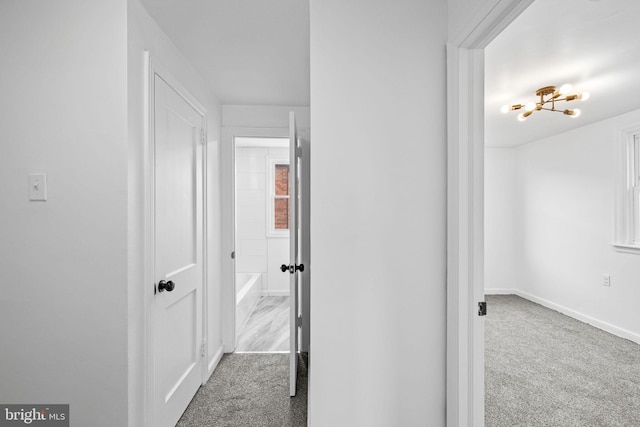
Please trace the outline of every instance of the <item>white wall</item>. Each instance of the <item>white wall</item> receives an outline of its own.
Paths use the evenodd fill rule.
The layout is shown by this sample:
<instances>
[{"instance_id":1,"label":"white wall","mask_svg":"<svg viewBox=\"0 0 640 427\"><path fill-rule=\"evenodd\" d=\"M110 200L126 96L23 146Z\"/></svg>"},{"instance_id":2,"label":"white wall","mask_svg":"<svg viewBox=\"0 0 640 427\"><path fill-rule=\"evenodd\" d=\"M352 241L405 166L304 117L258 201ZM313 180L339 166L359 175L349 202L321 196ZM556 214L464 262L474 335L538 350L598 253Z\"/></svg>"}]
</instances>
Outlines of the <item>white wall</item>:
<instances>
[{"instance_id":1,"label":"white wall","mask_svg":"<svg viewBox=\"0 0 640 427\"><path fill-rule=\"evenodd\" d=\"M485 152L485 277L484 283L487 293L512 293L517 285L517 267L520 246L513 245L521 239L520 227L517 222L518 208L517 198L519 187L516 181L516 150L511 148L494 148L486 147Z\"/></svg>"},{"instance_id":2,"label":"white wall","mask_svg":"<svg viewBox=\"0 0 640 427\"><path fill-rule=\"evenodd\" d=\"M539 299L575 316L623 335L636 340L640 339L640 313L637 309L637 303L640 299L640 256L616 252L612 247L614 232L614 219L615 151L616 130L640 123L640 109L620 116L516 148L516 156L503 156L504 167L515 172L513 176L517 188L515 200L501 200L503 205L517 205L516 227L521 229L520 239L514 238L509 246L519 253L517 290L529 298ZM490 194L495 188L487 186L487 201L508 197L510 193ZM487 246L487 265L491 265L490 256L497 256L500 252ZM611 287L601 286L603 274L611 274ZM499 167L498 161L487 166ZM494 232L503 232L498 227Z\"/></svg>"},{"instance_id":3,"label":"white wall","mask_svg":"<svg viewBox=\"0 0 640 427\"><path fill-rule=\"evenodd\" d=\"M221 107L204 82L137 0L128 0L128 84L129 162L128 169L129 213L129 358L130 426L143 426L143 391L147 361L144 354L143 324L144 318L144 298L153 298L152 283L144 283L143 268L144 230L143 226L144 175L145 162L144 153L144 50L150 51L151 61L165 69L206 108L208 132L207 156L208 224L207 232L208 248L207 258L208 278L208 339L209 363L222 348L221 289L221 204L219 139L221 118Z\"/></svg>"},{"instance_id":4,"label":"white wall","mask_svg":"<svg viewBox=\"0 0 640 427\"><path fill-rule=\"evenodd\" d=\"M289 241L288 236L278 237L268 236L267 204L270 197L268 158L288 160L289 154L288 148L276 147L236 147L236 156L236 273L262 273L262 295L289 295L289 276L282 273L278 266L289 263Z\"/></svg>"},{"instance_id":5,"label":"white wall","mask_svg":"<svg viewBox=\"0 0 640 427\"><path fill-rule=\"evenodd\" d=\"M311 245L313 276L311 291L311 330L309 388L309 426L443 426L445 422L445 319L446 187L445 44L447 32L447 2L411 0L367 1L311 0L311 132Z\"/></svg>"},{"instance_id":6,"label":"white wall","mask_svg":"<svg viewBox=\"0 0 640 427\"><path fill-rule=\"evenodd\" d=\"M294 110L296 117L296 122L299 130L304 131L309 129L310 117L310 110L308 106L279 106L231 105L223 105L223 126L229 128L288 128L289 124L289 112Z\"/></svg>"},{"instance_id":7,"label":"white wall","mask_svg":"<svg viewBox=\"0 0 640 427\"><path fill-rule=\"evenodd\" d=\"M0 2L0 93L0 133L2 141L0 160L0 283L0 321L2 325L0 359L0 403L70 403L71 426L127 426L127 187L126 2L122 0L105 2L24 0ZM33 171L46 172L48 179L48 201L28 202L27 175Z\"/></svg>"}]
</instances>

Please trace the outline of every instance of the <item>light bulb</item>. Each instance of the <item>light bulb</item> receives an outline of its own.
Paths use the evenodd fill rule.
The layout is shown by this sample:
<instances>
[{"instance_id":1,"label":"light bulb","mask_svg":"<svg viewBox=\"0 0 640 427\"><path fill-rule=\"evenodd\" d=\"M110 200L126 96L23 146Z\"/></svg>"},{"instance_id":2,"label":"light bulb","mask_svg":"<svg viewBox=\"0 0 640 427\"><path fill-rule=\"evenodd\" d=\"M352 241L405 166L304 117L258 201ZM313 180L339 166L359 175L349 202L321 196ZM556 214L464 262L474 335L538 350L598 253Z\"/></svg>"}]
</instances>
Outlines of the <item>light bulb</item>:
<instances>
[{"instance_id":1,"label":"light bulb","mask_svg":"<svg viewBox=\"0 0 640 427\"><path fill-rule=\"evenodd\" d=\"M532 102L528 102L530 103L525 104L525 110L529 112L535 110L536 108L536 103Z\"/></svg>"},{"instance_id":2,"label":"light bulb","mask_svg":"<svg viewBox=\"0 0 640 427\"><path fill-rule=\"evenodd\" d=\"M532 114L532 111L526 111L517 116L519 121L523 121L527 119L526 118Z\"/></svg>"},{"instance_id":3,"label":"light bulb","mask_svg":"<svg viewBox=\"0 0 640 427\"><path fill-rule=\"evenodd\" d=\"M572 87L570 84L565 84L560 87L559 92L560 94L565 95L569 93L571 91Z\"/></svg>"},{"instance_id":4,"label":"light bulb","mask_svg":"<svg viewBox=\"0 0 640 427\"><path fill-rule=\"evenodd\" d=\"M574 109L573 112L574 113L569 116L572 118L576 118L581 115L581 110L579 109Z\"/></svg>"},{"instance_id":5,"label":"light bulb","mask_svg":"<svg viewBox=\"0 0 640 427\"><path fill-rule=\"evenodd\" d=\"M582 93L578 95L578 99L583 100L581 101L585 101L590 98L590 93L588 92L582 92Z\"/></svg>"},{"instance_id":6,"label":"light bulb","mask_svg":"<svg viewBox=\"0 0 640 427\"><path fill-rule=\"evenodd\" d=\"M501 108L501 112L505 114L508 113L511 109L509 105L503 105Z\"/></svg>"}]
</instances>

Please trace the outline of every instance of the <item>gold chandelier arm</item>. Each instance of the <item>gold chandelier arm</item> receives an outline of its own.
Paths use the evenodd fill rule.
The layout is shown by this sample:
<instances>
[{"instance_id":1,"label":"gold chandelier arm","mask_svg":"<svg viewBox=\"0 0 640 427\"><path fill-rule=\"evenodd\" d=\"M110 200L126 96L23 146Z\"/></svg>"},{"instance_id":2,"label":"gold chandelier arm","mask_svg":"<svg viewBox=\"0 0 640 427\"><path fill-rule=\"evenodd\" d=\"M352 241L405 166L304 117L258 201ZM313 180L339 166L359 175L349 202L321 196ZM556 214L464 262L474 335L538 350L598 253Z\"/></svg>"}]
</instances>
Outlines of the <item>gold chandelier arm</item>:
<instances>
[{"instance_id":1,"label":"gold chandelier arm","mask_svg":"<svg viewBox=\"0 0 640 427\"><path fill-rule=\"evenodd\" d=\"M561 110L553 108L554 109L550 108L546 108L542 107L539 109L543 110L557 112L561 112L562 114L563 110Z\"/></svg>"},{"instance_id":2,"label":"gold chandelier arm","mask_svg":"<svg viewBox=\"0 0 640 427\"><path fill-rule=\"evenodd\" d=\"M557 91L555 86L546 86L541 88L536 91L536 95L541 100L538 102L531 102L524 104L519 104L503 105L501 109L503 113L516 110L525 110L518 115L518 119L523 121L535 111L543 110L559 112L574 118L579 116L581 113L579 109L556 109L556 102L567 102L577 100L587 100L590 96L589 92L584 92L573 94L568 94L571 90L570 85L564 85Z\"/></svg>"}]
</instances>

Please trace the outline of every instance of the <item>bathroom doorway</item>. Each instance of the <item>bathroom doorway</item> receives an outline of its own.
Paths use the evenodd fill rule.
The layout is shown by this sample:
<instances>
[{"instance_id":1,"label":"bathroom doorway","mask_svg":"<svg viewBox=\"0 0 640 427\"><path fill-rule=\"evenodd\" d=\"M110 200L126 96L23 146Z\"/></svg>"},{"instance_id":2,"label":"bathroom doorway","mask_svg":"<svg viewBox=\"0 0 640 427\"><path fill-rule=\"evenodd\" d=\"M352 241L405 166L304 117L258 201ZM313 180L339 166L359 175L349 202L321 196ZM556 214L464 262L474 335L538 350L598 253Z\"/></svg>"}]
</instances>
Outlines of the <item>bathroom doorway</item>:
<instances>
[{"instance_id":1,"label":"bathroom doorway","mask_svg":"<svg viewBox=\"0 0 640 427\"><path fill-rule=\"evenodd\" d=\"M289 275L281 270L281 264L289 264L289 139L270 137L234 137L234 144L235 256L235 352L289 352L290 318Z\"/></svg>"}]
</instances>

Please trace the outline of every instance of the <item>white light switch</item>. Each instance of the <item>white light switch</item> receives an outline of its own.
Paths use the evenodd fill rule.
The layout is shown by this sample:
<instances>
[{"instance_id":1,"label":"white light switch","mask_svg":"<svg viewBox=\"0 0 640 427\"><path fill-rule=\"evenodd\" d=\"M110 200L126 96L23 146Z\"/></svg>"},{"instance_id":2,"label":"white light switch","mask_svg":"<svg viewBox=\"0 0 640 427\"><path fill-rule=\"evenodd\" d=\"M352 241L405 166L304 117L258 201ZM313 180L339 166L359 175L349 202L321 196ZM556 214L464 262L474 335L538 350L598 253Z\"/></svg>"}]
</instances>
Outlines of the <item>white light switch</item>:
<instances>
[{"instance_id":1,"label":"white light switch","mask_svg":"<svg viewBox=\"0 0 640 427\"><path fill-rule=\"evenodd\" d=\"M29 201L46 201L47 199L46 178L46 174L42 173L35 174L29 174Z\"/></svg>"}]
</instances>

